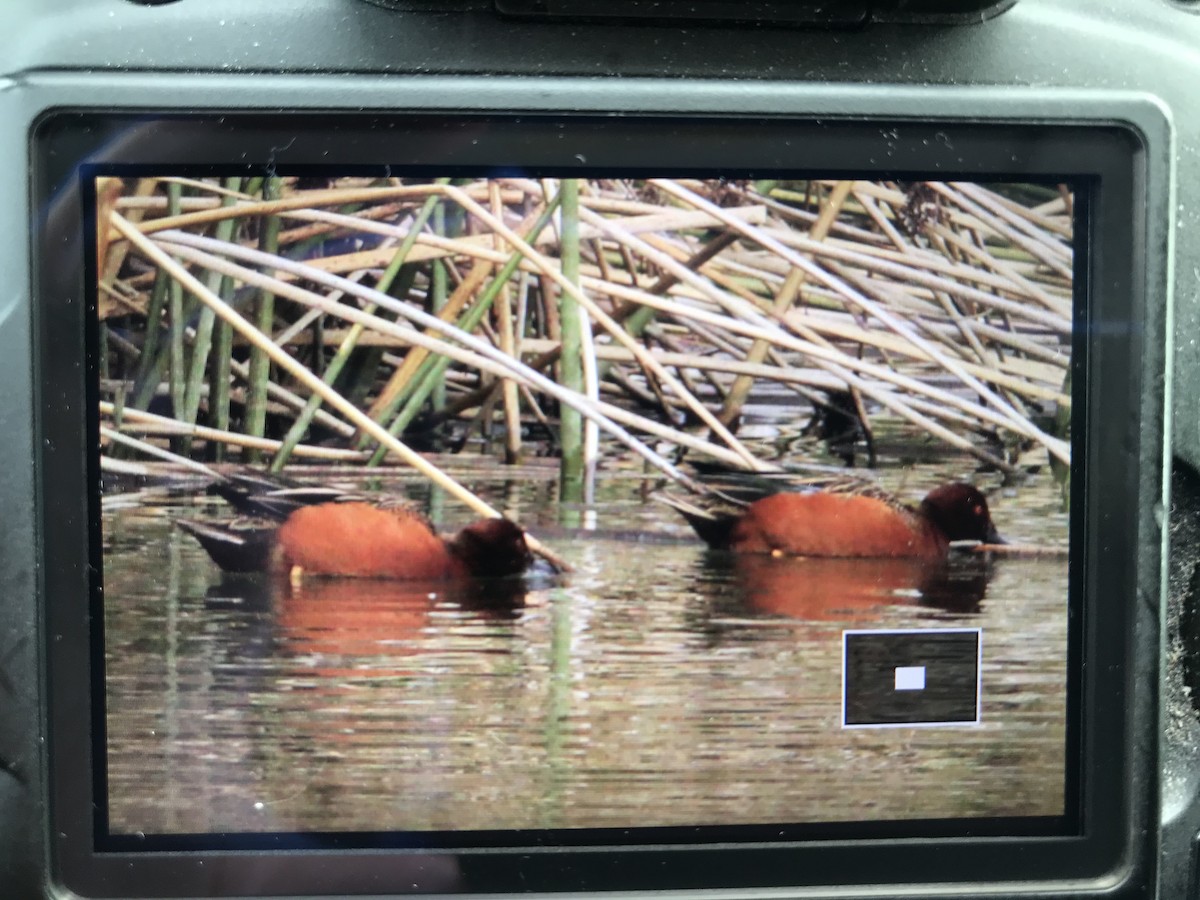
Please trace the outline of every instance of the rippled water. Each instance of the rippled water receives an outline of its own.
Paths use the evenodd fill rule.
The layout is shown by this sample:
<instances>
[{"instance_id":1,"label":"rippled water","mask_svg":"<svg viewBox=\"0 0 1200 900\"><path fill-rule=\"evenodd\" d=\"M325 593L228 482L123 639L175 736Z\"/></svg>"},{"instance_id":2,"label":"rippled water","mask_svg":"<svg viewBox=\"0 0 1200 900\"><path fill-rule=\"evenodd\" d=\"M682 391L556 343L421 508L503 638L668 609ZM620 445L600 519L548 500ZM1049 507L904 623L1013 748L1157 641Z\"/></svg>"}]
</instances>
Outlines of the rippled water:
<instances>
[{"instance_id":1,"label":"rippled water","mask_svg":"<svg viewBox=\"0 0 1200 900\"><path fill-rule=\"evenodd\" d=\"M264 581L223 579L197 544L170 524L179 515L221 515L220 503L209 498L149 494L105 507L105 616L110 830L115 834L288 831L471 830L788 823L1063 814L1065 754L1066 556L966 561L933 571L909 563L753 559L737 564L713 556L633 477L604 480L597 505L581 512L549 503L549 479L474 485L549 542L576 569L569 577L472 589L310 579L297 591ZM981 720L978 725L848 730L841 727L842 643L845 629L982 628ZM993 517L1009 539L1063 548L1067 531L1056 488L1046 478L993 499ZM895 478L893 485L914 498L947 473L923 470ZM424 494L441 526L452 529L465 519Z\"/></svg>"}]
</instances>

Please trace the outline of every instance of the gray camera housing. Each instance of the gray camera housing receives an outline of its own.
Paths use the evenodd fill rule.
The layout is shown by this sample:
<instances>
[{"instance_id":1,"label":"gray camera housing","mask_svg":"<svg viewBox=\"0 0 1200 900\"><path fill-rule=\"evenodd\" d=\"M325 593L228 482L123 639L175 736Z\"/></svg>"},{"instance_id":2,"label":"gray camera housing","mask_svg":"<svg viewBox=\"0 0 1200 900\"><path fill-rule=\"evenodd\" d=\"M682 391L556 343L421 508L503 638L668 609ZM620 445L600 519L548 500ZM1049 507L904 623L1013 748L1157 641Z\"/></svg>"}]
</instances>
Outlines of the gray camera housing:
<instances>
[{"instance_id":1,"label":"gray camera housing","mask_svg":"<svg viewBox=\"0 0 1200 900\"><path fill-rule=\"evenodd\" d=\"M887 22L846 30L700 24L546 22L503 18L482 2L398 2L392 10L350 0L188 0L153 6L110 0L49 0L8 13L11 38L0 78L0 149L7 290L0 298L1 421L6 464L0 471L5 528L0 554L0 882L7 897L57 894L49 875L42 648L56 637L43 629L36 466L39 385L34 384L32 292L29 234L43 211L30 207L31 130L48 111L65 109L178 110L394 110L779 115L840 119L1119 123L1142 135L1146 152L1145 327L1163 341L1141 411L1146 433L1166 435L1139 448L1137 481L1156 502L1117 528L1138 530L1137 669L1126 673L1137 701L1131 751L1143 761L1130 788L1141 850L1112 878L1077 884L996 882L971 886L886 886L886 872L878 875L886 895L966 895L979 888L1004 895L1085 894L1180 897L1197 892L1194 845L1200 829L1200 723L1183 684L1180 642L1172 628L1190 604L1200 530L1200 490L1192 486L1200 457L1200 301L1200 4L1123 0L1098 9L1064 0L1025 0L991 20L956 26ZM1169 517L1165 506L1173 461L1177 471L1175 507ZM1114 440L1129 422L1114 423Z\"/></svg>"}]
</instances>

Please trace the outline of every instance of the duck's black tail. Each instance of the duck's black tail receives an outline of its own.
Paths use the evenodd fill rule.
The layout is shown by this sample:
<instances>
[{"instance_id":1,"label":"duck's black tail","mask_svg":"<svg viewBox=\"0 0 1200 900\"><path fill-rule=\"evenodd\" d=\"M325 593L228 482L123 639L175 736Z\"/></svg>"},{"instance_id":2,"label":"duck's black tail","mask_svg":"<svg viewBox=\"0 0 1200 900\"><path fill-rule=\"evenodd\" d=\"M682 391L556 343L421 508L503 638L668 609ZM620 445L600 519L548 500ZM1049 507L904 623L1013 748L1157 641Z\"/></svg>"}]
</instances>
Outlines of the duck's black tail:
<instances>
[{"instance_id":1,"label":"duck's black tail","mask_svg":"<svg viewBox=\"0 0 1200 900\"><path fill-rule=\"evenodd\" d=\"M238 527L220 526L194 519L180 519L175 522L181 529L194 536L217 565L224 571L234 573L253 573L267 571L270 567L277 529L273 527Z\"/></svg>"},{"instance_id":2,"label":"duck's black tail","mask_svg":"<svg viewBox=\"0 0 1200 900\"><path fill-rule=\"evenodd\" d=\"M758 473L732 468L723 464L706 461L702 462L697 461L690 463L699 480L706 489L732 504L745 506L771 495L792 489L793 475L787 472L771 473Z\"/></svg>"},{"instance_id":3,"label":"duck's black tail","mask_svg":"<svg viewBox=\"0 0 1200 900\"><path fill-rule=\"evenodd\" d=\"M728 549L731 542L733 529L740 517L741 507L711 505L706 502L703 506L672 494L662 493L655 496L657 500L671 507L681 514L701 539L710 547L716 549Z\"/></svg>"},{"instance_id":4,"label":"duck's black tail","mask_svg":"<svg viewBox=\"0 0 1200 900\"><path fill-rule=\"evenodd\" d=\"M222 480L212 483L207 489L208 493L222 498L243 515L269 518L280 522L301 507L332 502L343 502L363 499L344 491L329 487L300 485L296 482L247 470L229 475Z\"/></svg>"}]
</instances>

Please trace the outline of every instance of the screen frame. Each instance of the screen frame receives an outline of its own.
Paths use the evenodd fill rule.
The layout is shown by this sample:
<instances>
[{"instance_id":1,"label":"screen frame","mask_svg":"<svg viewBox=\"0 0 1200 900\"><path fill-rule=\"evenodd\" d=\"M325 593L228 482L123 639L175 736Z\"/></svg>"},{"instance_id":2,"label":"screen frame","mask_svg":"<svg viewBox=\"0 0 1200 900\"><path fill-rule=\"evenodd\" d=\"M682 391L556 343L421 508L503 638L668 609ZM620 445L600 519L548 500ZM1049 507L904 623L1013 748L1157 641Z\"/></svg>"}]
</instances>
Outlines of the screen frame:
<instances>
[{"instance_id":1,"label":"screen frame","mask_svg":"<svg viewBox=\"0 0 1200 900\"><path fill-rule=\"evenodd\" d=\"M1139 529L1105 529L1105 521L1143 522L1145 485L1127 461L1161 436L1161 420L1146 422L1148 375L1163 368L1162 320L1146 316L1145 225L1131 212L1147 208L1144 134L1121 123L1064 125L833 119L828 117L624 116L618 119L559 113L542 119L567 131L565 141L534 143L530 116L490 115L517 128L514 145L459 139L453 162L437 164L436 171L495 163L500 152L514 154L506 164L562 174L579 170L577 154L587 156L587 170L614 171L613 161L681 145L693 153L686 170L771 170L729 146L762 128L778 137L810 129L829 139L787 169L848 176L1011 179L1062 176L1065 167L1098 185L1089 205L1091 252L1087 253L1088 320L1094 324L1129 321L1130 329L1093 328L1086 357L1089 377L1080 419L1095 424L1073 443L1088 460L1073 492L1085 508L1081 552L1086 596L1075 653L1088 662L1079 697L1091 713L1080 730L1082 835L1071 837L972 837L657 847L538 847L441 851L324 849L263 856L252 850L139 854L94 852L89 822L92 796L78 760L95 670L80 664L90 625L71 598L87 587L88 510L79 504L94 473L80 465L89 428L80 325L85 296L80 282L62 289L47 239L36 257L34 367L41 385L38 424L42 581L46 618L50 749L51 831L57 874L73 890L100 895L208 894L259 882L280 893L379 893L383 875L394 881L397 855L422 859L454 854L473 891L772 888L863 884L863 853L895 883L1012 881L1003 860L1020 851L1023 882L1105 879L1123 867L1132 820L1131 671L1134 604L1139 578ZM335 135L316 126L324 115L344 128L356 118L350 114L259 115L252 126L239 117L61 112L41 120L32 141L35 210L47 210L77 162L115 152L121 164L180 168L232 161L243 155L291 175L324 158ZM371 124L339 162L378 165L379 148L397 140L396 121L431 120L435 113L357 116ZM63 213L71 239L84 240L82 199ZM462 130L490 116L445 111L436 115ZM1099 396L1126 398L1128 411L1112 427L1125 429L1117 440L1111 429L1114 401ZM78 352L76 365L50 364L50 347ZM719 125L728 133L722 142L702 133ZM691 144L679 136L698 126L701 142ZM129 128L150 138L131 147ZM631 145L621 127L642 133ZM64 224L50 212L43 225Z\"/></svg>"}]
</instances>

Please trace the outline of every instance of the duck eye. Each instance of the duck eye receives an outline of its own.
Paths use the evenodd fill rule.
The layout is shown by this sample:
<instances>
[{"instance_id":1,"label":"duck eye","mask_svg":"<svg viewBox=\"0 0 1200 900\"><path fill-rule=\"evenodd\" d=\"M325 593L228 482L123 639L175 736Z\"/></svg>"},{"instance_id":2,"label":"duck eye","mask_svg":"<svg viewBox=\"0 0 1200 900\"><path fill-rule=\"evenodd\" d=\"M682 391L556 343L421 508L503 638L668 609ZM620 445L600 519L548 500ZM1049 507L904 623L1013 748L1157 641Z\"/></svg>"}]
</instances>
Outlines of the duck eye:
<instances>
[{"instance_id":1,"label":"duck eye","mask_svg":"<svg viewBox=\"0 0 1200 900\"><path fill-rule=\"evenodd\" d=\"M979 517L983 515L983 507L980 505L976 505L973 511L975 516Z\"/></svg>"}]
</instances>

